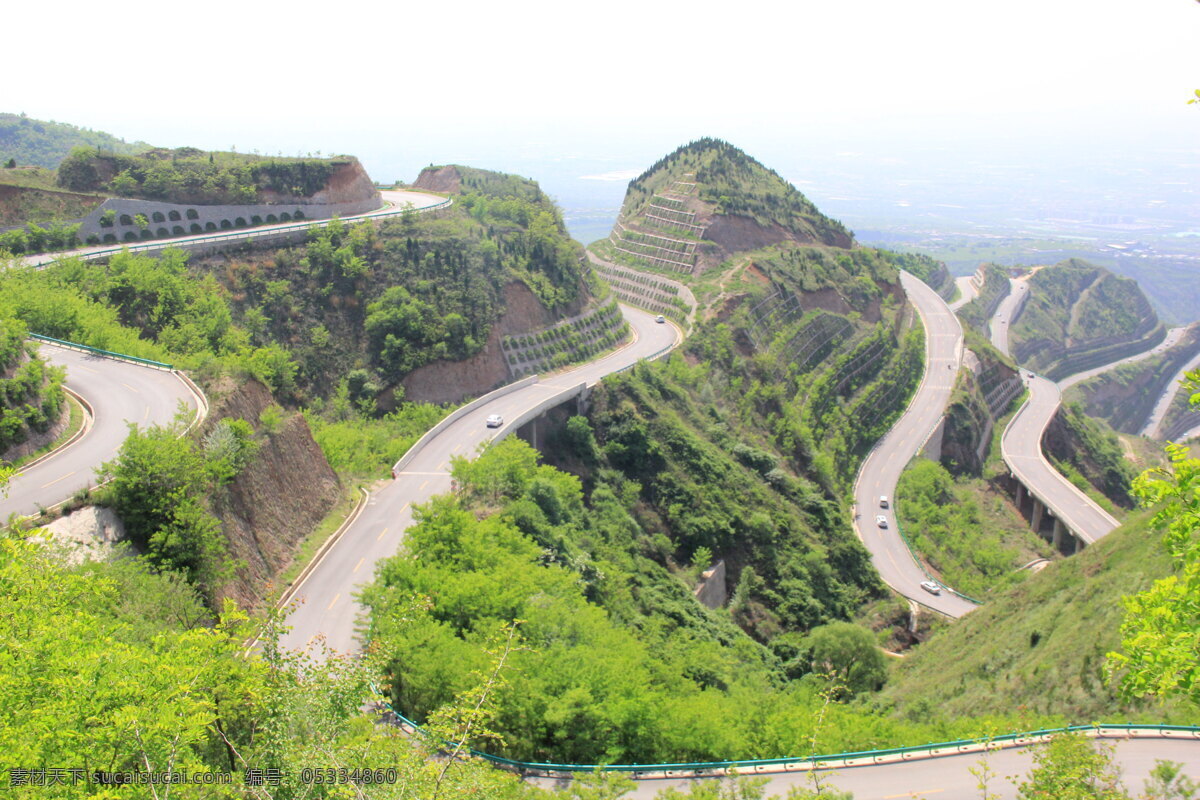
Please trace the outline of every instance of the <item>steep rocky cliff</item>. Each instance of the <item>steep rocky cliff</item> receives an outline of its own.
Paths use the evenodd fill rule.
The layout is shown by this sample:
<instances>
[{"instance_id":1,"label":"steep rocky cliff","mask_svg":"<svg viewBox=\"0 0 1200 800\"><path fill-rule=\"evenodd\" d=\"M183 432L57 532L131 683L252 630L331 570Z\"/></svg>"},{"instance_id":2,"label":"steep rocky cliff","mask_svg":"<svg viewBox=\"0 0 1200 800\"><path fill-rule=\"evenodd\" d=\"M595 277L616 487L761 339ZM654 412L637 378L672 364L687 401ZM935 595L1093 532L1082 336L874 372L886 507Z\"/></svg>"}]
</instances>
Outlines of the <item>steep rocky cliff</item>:
<instances>
[{"instance_id":1,"label":"steep rocky cliff","mask_svg":"<svg viewBox=\"0 0 1200 800\"><path fill-rule=\"evenodd\" d=\"M221 521L231 557L242 562L234 579L223 588L223 594L250 608L268 598L280 573L290 565L299 544L333 508L342 490L338 479L314 440L302 414L285 415L273 432L264 430L260 415L274 401L265 386L251 380L239 385L223 385L224 395L215 400L208 425L225 418L242 418L254 425L262 444L251 462L227 485L210 497L212 509Z\"/></svg>"}]
</instances>

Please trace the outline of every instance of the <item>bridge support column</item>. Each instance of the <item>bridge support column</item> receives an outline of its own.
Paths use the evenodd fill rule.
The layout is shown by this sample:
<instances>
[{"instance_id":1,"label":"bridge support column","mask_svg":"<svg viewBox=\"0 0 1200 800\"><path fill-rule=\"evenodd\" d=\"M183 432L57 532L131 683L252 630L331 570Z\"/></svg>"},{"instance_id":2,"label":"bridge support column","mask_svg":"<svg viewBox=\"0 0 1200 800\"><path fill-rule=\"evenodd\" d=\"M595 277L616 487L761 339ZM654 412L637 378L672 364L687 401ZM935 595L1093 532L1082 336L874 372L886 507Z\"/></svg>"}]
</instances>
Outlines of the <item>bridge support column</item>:
<instances>
[{"instance_id":1,"label":"bridge support column","mask_svg":"<svg viewBox=\"0 0 1200 800\"><path fill-rule=\"evenodd\" d=\"M1054 523L1052 543L1055 549L1061 552L1063 545L1063 533L1065 527L1062 522L1061 519L1055 518Z\"/></svg>"},{"instance_id":2,"label":"bridge support column","mask_svg":"<svg viewBox=\"0 0 1200 800\"><path fill-rule=\"evenodd\" d=\"M530 444L534 450L539 450L538 418L534 418L530 424Z\"/></svg>"},{"instance_id":3,"label":"bridge support column","mask_svg":"<svg viewBox=\"0 0 1200 800\"><path fill-rule=\"evenodd\" d=\"M1076 535L1071 535L1072 547L1072 555L1078 552L1083 549L1084 545L1083 541Z\"/></svg>"},{"instance_id":4,"label":"bridge support column","mask_svg":"<svg viewBox=\"0 0 1200 800\"><path fill-rule=\"evenodd\" d=\"M1016 496L1016 504L1019 511L1023 505L1025 492L1023 484L1016 478L1017 482L1015 498Z\"/></svg>"},{"instance_id":5,"label":"bridge support column","mask_svg":"<svg viewBox=\"0 0 1200 800\"><path fill-rule=\"evenodd\" d=\"M1033 499L1031 518L1031 527L1035 533L1040 531L1041 524L1045 508L1041 502L1035 496Z\"/></svg>"}]
</instances>

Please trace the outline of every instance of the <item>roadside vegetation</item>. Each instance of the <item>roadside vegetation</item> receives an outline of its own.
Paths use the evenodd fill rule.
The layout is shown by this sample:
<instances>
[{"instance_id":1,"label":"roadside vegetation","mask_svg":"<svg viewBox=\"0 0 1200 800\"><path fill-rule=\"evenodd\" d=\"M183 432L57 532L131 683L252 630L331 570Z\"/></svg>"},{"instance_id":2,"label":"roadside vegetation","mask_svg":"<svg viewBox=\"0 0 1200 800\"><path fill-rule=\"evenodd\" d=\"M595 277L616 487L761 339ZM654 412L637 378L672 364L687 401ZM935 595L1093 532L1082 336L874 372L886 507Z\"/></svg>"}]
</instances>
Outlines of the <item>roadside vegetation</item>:
<instances>
[{"instance_id":1,"label":"roadside vegetation","mask_svg":"<svg viewBox=\"0 0 1200 800\"><path fill-rule=\"evenodd\" d=\"M1025 579L1032 574L1020 568L1038 559L1055 557L1052 546L1032 531L1001 489L985 478L955 479L940 463L919 458L902 475L896 490L895 505L899 524L915 551L944 584L985 603L995 594Z\"/></svg>"},{"instance_id":2,"label":"roadside vegetation","mask_svg":"<svg viewBox=\"0 0 1200 800\"><path fill-rule=\"evenodd\" d=\"M6 315L0 309L0 456L26 441L33 435L46 432L59 420L68 402L62 387L65 377L63 370L48 365L36 355L34 348L26 343L24 326L21 321Z\"/></svg>"}]
</instances>

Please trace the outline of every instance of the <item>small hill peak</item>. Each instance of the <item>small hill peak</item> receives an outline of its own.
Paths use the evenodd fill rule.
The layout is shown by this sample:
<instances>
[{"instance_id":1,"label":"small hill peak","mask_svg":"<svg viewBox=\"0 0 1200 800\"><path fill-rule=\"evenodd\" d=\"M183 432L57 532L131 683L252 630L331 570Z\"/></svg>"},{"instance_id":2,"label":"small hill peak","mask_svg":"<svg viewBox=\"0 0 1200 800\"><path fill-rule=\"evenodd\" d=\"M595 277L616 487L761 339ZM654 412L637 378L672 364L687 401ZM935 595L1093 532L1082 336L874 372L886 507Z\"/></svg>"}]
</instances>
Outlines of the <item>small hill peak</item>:
<instances>
[{"instance_id":1,"label":"small hill peak","mask_svg":"<svg viewBox=\"0 0 1200 800\"><path fill-rule=\"evenodd\" d=\"M807 198L782 177L730 143L714 138L703 138L684 145L663 158L630 183L622 209L608 240L618 251L649 266L692 274L720 263L732 255L787 241L843 248L853 247L853 237L842 224L821 214Z\"/></svg>"}]
</instances>

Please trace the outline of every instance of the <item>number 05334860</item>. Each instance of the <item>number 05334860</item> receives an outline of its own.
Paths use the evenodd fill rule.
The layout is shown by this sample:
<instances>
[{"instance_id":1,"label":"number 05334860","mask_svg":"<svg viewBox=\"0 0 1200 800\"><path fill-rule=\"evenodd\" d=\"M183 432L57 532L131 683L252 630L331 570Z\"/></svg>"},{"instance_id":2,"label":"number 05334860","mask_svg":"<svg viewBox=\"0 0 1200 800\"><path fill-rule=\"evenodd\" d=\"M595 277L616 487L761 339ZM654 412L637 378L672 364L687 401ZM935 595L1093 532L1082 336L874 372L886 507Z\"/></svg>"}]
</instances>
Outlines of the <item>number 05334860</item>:
<instances>
[{"instance_id":1,"label":"number 05334860","mask_svg":"<svg viewBox=\"0 0 1200 800\"><path fill-rule=\"evenodd\" d=\"M397 769L393 768L381 768L377 769L361 768L350 769L346 768L306 768L301 771L301 783L309 785L322 785L345 784L350 783L363 785L378 784L395 784L398 779Z\"/></svg>"}]
</instances>

